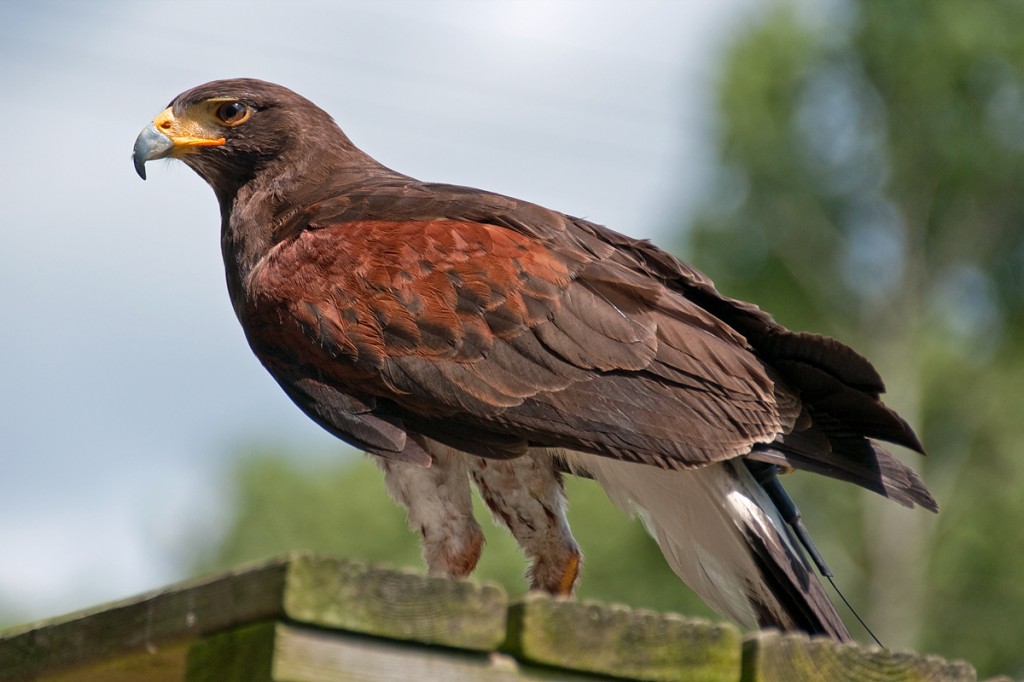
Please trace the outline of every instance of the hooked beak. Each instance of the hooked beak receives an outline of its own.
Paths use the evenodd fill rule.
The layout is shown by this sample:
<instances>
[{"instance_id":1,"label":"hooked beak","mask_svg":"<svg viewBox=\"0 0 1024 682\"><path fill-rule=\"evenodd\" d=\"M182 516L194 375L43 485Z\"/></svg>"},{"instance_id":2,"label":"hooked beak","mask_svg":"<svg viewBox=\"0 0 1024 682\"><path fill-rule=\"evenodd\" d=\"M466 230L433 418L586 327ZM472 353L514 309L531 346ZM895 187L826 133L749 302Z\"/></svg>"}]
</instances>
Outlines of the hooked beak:
<instances>
[{"instance_id":1,"label":"hooked beak","mask_svg":"<svg viewBox=\"0 0 1024 682\"><path fill-rule=\"evenodd\" d=\"M189 118L176 119L170 107L156 117L137 137L133 150L133 160L136 171L142 179L146 180L145 163L150 160L179 156L184 153L190 152L199 147L218 146L225 144L225 137L214 137L206 133L201 126Z\"/></svg>"},{"instance_id":2,"label":"hooked beak","mask_svg":"<svg viewBox=\"0 0 1024 682\"><path fill-rule=\"evenodd\" d=\"M157 130L155 123L150 123L139 135L135 142L133 150L133 159L135 170L142 179L146 179L145 163L150 160L168 157L175 145L171 138Z\"/></svg>"}]
</instances>

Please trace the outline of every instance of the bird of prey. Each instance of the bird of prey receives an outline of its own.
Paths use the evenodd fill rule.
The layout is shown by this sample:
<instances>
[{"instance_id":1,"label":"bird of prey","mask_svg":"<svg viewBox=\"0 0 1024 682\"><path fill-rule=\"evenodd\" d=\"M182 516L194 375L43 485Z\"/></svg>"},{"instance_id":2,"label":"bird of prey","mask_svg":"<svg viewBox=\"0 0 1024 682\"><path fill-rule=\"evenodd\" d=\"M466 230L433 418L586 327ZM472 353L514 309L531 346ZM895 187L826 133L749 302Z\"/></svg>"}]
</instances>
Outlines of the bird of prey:
<instances>
[{"instance_id":1,"label":"bird of prey","mask_svg":"<svg viewBox=\"0 0 1024 682\"><path fill-rule=\"evenodd\" d=\"M138 136L132 158L143 180L147 160L179 158L212 186L220 205L222 247L229 296L252 351L297 406L323 429L372 455L384 472L385 486L421 537L429 573L460 578L474 570L484 539L471 511L471 482L529 557L531 587L557 595L571 594L581 568L581 553L566 521L563 473L594 478L618 506L640 516L676 573L714 608L749 627L768 626L850 638L806 556L823 566L775 473L796 468L851 482L909 506L938 507L916 474L876 443L881 440L924 451L909 425L879 399L884 385L870 362L832 338L787 330L754 305L722 296L704 274L646 241L629 238L597 224L503 195L465 187L424 182L391 170L358 149L325 111L284 87L251 78L209 82L178 95Z\"/></svg>"}]
</instances>

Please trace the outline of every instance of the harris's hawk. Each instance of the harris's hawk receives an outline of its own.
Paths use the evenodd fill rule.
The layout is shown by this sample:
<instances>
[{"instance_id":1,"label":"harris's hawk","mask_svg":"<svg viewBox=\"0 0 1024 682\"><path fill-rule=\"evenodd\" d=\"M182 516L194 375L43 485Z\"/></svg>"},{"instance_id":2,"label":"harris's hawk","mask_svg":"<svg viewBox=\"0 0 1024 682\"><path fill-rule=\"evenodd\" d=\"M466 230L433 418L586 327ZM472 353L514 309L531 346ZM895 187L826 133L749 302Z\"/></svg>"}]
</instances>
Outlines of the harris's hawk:
<instances>
[{"instance_id":1,"label":"harris's hawk","mask_svg":"<svg viewBox=\"0 0 1024 682\"><path fill-rule=\"evenodd\" d=\"M806 470L854 483L908 506L938 507L918 477L875 442L886 441L923 451L911 427L879 399L884 385L869 361L833 339L786 329L753 305L722 296L705 275L649 243L537 205L477 189L423 182L386 168L356 147L324 110L284 87L250 78L210 82L178 95L140 134L134 148L135 169L145 179L145 161L167 157L181 159L211 185L220 204L222 249L231 301L252 350L297 406L327 431L370 454L383 469L388 492L407 509L409 522L422 536L426 563L433 574L464 577L475 568L483 538L471 510L470 479L529 556L531 586L558 595L572 592L582 557L566 521L562 472L594 477L621 508L639 513L676 573L715 608L744 624L850 637L804 555L804 548L823 567L775 473L780 468Z\"/></svg>"}]
</instances>

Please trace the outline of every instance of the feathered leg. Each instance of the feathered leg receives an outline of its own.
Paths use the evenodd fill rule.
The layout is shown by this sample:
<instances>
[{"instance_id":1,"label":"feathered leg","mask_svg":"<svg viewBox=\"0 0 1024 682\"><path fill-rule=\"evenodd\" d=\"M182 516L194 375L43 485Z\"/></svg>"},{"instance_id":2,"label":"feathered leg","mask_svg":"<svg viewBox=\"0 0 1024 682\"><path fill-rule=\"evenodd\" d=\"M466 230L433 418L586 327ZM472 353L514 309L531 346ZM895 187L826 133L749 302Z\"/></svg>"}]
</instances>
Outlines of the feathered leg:
<instances>
[{"instance_id":1,"label":"feathered leg","mask_svg":"<svg viewBox=\"0 0 1024 682\"><path fill-rule=\"evenodd\" d=\"M385 485L391 497L406 509L409 526L421 534L424 559L431 575L459 578L467 577L476 566L484 543L484 536L472 513L472 501L465 454L428 439L420 439L420 443L432 457L432 464L428 467L372 455L384 473Z\"/></svg>"},{"instance_id":2,"label":"feathered leg","mask_svg":"<svg viewBox=\"0 0 1024 682\"><path fill-rule=\"evenodd\" d=\"M566 505L563 485L560 473L555 470L553 460L544 453L532 452L528 455L508 460L467 457L469 470L484 500L498 521L508 528L531 562L528 574L532 589L539 589L555 595L571 595L579 574L582 556L565 517Z\"/></svg>"}]
</instances>

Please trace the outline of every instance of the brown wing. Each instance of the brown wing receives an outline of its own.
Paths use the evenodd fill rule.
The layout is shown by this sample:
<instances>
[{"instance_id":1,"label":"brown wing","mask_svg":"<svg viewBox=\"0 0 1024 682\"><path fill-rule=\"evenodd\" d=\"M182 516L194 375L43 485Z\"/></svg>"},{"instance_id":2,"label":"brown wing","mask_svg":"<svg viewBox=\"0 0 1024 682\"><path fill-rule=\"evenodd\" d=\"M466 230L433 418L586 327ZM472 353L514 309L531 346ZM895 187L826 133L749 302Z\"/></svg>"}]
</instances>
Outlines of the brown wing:
<instances>
[{"instance_id":1,"label":"brown wing","mask_svg":"<svg viewBox=\"0 0 1024 682\"><path fill-rule=\"evenodd\" d=\"M279 244L251 278L260 301L243 320L255 350L283 386L297 378L330 376L329 383L342 393L372 391L375 416L484 456L519 456L528 444L559 445L675 469L743 454L852 481L906 504L936 505L914 473L868 439L879 438L922 450L911 428L878 399L885 387L869 361L829 337L790 332L754 305L722 296L705 275L647 242L525 202L468 188L422 183L396 175L346 187L336 198L309 207L278 228ZM258 344L284 332L292 337L280 343ZM297 401L311 417L320 408ZM366 443L327 428L362 447Z\"/></svg>"},{"instance_id":2,"label":"brown wing","mask_svg":"<svg viewBox=\"0 0 1024 682\"><path fill-rule=\"evenodd\" d=\"M518 454L526 444L558 445L677 468L746 454L756 442L771 442L793 422L795 400L778 401L768 372L736 332L698 306L620 264L569 244L551 244L499 225L440 219L428 221L358 221L316 226L280 243L254 272L248 285L253 305L243 321L262 360L278 378L316 377L321 383L372 396L385 414L418 431L487 455L496 445L472 446L473 430L496 435L508 454Z\"/></svg>"}]
</instances>

